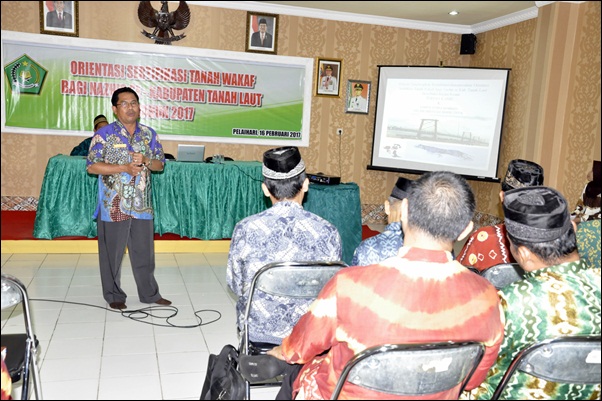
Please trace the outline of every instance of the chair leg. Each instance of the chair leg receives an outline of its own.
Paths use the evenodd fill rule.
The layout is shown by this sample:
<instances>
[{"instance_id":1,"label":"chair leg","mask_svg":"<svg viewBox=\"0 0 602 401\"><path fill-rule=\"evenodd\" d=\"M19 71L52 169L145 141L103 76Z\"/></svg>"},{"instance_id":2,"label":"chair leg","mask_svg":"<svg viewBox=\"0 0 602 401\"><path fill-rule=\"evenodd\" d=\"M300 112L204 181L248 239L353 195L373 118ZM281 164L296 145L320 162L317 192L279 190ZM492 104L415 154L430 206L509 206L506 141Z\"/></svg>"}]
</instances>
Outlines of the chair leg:
<instances>
[{"instance_id":1,"label":"chair leg","mask_svg":"<svg viewBox=\"0 0 602 401\"><path fill-rule=\"evenodd\" d=\"M31 375L33 380L34 390L36 396L36 400L43 400L42 390L40 378L39 374L39 370L37 362L37 347L32 343L32 351L31 358L32 356L31 365Z\"/></svg>"},{"instance_id":2,"label":"chair leg","mask_svg":"<svg viewBox=\"0 0 602 401\"><path fill-rule=\"evenodd\" d=\"M31 396L30 392L32 385L33 380L33 389L35 394L36 400L43 400L39 373L39 369L37 363L37 349L34 340L28 339L26 340L24 361L21 374L21 400L29 400Z\"/></svg>"},{"instance_id":3,"label":"chair leg","mask_svg":"<svg viewBox=\"0 0 602 401\"><path fill-rule=\"evenodd\" d=\"M24 364L22 376L22 381L21 400L29 400L29 381L30 371L31 351L29 345L27 345L26 348L25 362Z\"/></svg>"},{"instance_id":4,"label":"chair leg","mask_svg":"<svg viewBox=\"0 0 602 401\"><path fill-rule=\"evenodd\" d=\"M245 381L246 399L247 400L251 400L251 393L250 382L246 381Z\"/></svg>"},{"instance_id":5,"label":"chair leg","mask_svg":"<svg viewBox=\"0 0 602 401\"><path fill-rule=\"evenodd\" d=\"M42 390L37 361L37 342L33 330L33 326L31 320L31 316L29 308L29 298L24 287L22 290L23 294L23 310L27 336L27 342L26 346L27 348L25 365L25 369L23 387L23 393L28 396L29 384L29 376L31 375L33 382L35 395L37 400L43 400Z\"/></svg>"},{"instance_id":6,"label":"chair leg","mask_svg":"<svg viewBox=\"0 0 602 401\"><path fill-rule=\"evenodd\" d=\"M22 381L21 400L28 400L29 398L30 377L31 371L31 362L33 357L32 352L32 347L31 340L28 338L26 341L25 353L25 357L22 376Z\"/></svg>"}]
</instances>

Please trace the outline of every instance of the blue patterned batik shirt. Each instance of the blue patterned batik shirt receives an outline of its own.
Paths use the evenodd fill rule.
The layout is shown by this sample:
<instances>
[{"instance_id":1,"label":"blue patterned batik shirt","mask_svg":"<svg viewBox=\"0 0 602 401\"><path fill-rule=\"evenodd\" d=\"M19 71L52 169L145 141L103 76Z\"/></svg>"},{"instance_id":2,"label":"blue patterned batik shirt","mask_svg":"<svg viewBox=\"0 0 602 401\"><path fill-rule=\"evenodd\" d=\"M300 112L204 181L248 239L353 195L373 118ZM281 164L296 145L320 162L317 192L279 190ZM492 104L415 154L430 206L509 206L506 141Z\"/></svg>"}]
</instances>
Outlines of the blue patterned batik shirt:
<instances>
[{"instance_id":1,"label":"blue patterned batik shirt","mask_svg":"<svg viewBox=\"0 0 602 401\"><path fill-rule=\"evenodd\" d=\"M381 261L397 255L398 251L403 245L403 234L400 222L394 222L387 225L383 232L375 236L366 239L359 244L354 253L351 266L365 266L377 263Z\"/></svg>"},{"instance_id":2,"label":"blue patterned batik shirt","mask_svg":"<svg viewBox=\"0 0 602 401\"><path fill-rule=\"evenodd\" d=\"M284 261L332 261L341 260L342 256L341 238L336 227L324 219L304 209L298 203L291 201L282 201L274 204L271 208L242 220L235 226L232 236L227 265L227 285L239 297L236 305L238 326L242 330L244 313L247 301L249 288L254 275L260 268L269 263ZM250 341L280 344L283 338L288 335L297 321L307 310L311 301L304 300L292 301L258 292L252 305L249 323Z\"/></svg>"},{"instance_id":3,"label":"blue patterned batik shirt","mask_svg":"<svg viewBox=\"0 0 602 401\"><path fill-rule=\"evenodd\" d=\"M93 218L104 221L111 222L125 221L132 218L136 219L153 220L154 212L152 204L151 177L151 171L145 167L138 176L132 176L126 172L98 176L98 203ZM136 124L135 132L131 135L121 122L117 121L98 130L92 138L87 159L87 167L99 162L123 165L131 163L131 152L139 152L149 159L156 159L165 164L165 157L163 148L158 136L153 129L140 123Z\"/></svg>"}]
</instances>

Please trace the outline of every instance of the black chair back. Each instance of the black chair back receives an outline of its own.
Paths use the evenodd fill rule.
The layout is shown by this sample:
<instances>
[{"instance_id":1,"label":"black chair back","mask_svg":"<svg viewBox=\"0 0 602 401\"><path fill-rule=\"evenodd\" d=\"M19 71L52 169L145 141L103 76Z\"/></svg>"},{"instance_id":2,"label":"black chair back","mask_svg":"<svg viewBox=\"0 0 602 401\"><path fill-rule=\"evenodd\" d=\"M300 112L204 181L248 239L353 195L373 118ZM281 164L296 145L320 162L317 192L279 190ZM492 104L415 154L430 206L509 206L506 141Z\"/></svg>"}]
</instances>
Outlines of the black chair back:
<instances>
[{"instance_id":1,"label":"black chair back","mask_svg":"<svg viewBox=\"0 0 602 401\"><path fill-rule=\"evenodd\" d=\"M484 270L480 273L482 277L486 278L498 290L506 286L524 278L525 272L519 265L518 263L505 263L493 266Z\"/></svg>"},{"instance_id":2,"label":"black chair back","mask_svg":"<svg viewBox=\"0 0 602 401\"><path fill-rule=\"evenodd\" d=\"M496 400L500 397L513 376L518 371L555 383L568 383L580 385L601 383L601 336L566 336L548 339L535 343L519 352L514 358L494 392L492 399Z\"/></svg>"},{"instance_id":3,"label":"black chair back","mask_svg":"<svg viewBox=\"0 0 602 401\"><path fill-rule=\"evenodd\" d=\"M434 394L451 389L459 385L458 397L470 379L484 355L484 345L479 342L443 342L423 344L388 344L369 348L355 355L345 366L330 399L337 400L346 382L378 392L400 396L416 396Z\"/></svg>"},{"instance_id":4,"label":"black chair back","mask_svg":"<svg viewBox=\"0 0 602 401\"><path fill-rule=\"evenodd\" d=\"M239 350L239 355L262 355L277 344L254 343L249 340L249 318L255 294L260 291L266 294L294 299L304 299L311 300L315 299L325 284L341 269L348 265L341 261L304 261L302 262L276 262L265 265L255 274L249 289L249 294L244 314L244 322ZM259 383L256 385L280 385L281 382L276 380L268 383ZM247 380L247 399L250 399L250 384ZM249 363L253 359L241 358L241 363ZM259 321L254 324L261 324Z\"/></svg>"}]
</instances>

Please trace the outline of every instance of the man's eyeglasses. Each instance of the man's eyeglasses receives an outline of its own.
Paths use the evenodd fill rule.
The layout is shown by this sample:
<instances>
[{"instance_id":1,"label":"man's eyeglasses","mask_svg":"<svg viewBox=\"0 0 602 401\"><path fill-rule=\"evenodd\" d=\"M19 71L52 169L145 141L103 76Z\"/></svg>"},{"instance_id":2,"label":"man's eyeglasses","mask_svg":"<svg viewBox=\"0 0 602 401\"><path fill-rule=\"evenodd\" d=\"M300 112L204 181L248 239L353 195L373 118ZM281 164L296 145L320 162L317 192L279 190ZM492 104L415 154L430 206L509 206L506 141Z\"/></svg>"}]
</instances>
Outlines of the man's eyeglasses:
<instances>
[{"instance_id":1,"label":"man's eyeglasses","mask_svg":"<svg viewBox=\"0 0 602 401\"><path fill-rule=\"evenodd\" d=\"M134 101L129 102L125 101L123 101L120 103L117 104L122 108L125 109L129 107L136 108L139 106L139 102L134 100Z\"/></svg>"}]
</instances>

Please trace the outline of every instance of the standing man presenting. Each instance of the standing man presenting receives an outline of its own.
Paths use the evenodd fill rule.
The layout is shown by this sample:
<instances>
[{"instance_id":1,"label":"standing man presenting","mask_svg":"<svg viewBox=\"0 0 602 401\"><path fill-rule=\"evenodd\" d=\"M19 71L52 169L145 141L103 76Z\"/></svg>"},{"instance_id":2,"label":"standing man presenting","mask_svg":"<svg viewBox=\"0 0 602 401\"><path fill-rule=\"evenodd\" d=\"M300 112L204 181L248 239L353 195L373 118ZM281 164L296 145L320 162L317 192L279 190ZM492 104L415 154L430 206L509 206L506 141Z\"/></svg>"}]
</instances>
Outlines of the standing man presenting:
<instances>
[{"instance_id":1,"label":"standing man presenting","mask_svg":"<svg viewBox=\"0 0 602 401\"><path fill-rule=\"evenodd\" d=\"M98 224L98 244L101 279L104 298L112 309L125 309L127 296L120 286L122 260L127 246L140 301L144 303L155 303L169 306L171 302L161 297L154 275L155 266L153 212L151 197L151 171L163 171L165 159L163 148L156 133L152 128L138 123L140 112L139 98L136 92L127 86L114 91L111 101L113 112L118 120L98 130L93 137L87 161L87 173L98 175L98 205L94 215Z\"/></svg>"}]
</instances>

